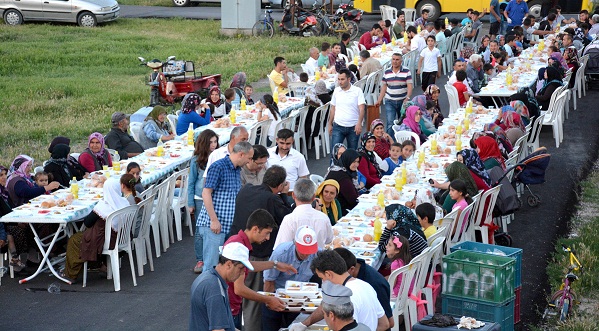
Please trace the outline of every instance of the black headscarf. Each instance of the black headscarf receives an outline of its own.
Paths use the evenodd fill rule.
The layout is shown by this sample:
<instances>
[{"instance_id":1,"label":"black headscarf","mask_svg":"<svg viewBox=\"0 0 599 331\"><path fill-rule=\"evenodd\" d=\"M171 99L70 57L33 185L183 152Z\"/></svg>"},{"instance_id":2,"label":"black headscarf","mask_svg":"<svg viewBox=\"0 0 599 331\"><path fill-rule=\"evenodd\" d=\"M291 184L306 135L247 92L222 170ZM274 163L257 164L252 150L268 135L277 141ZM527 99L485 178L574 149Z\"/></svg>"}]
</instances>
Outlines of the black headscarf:
<instances>
[{"instance_id":1,"label":"black headscarf","mask_svg":"<svg viewBox=\"0 0 599 331\"><path fill-rule=\"evenodd\" d=\"M68 155L69 157L70 147L65 144L57 144L53 149L51 156L47 163L53 163L61 167L66 174L68 179L69 178L73 177L67 163Z\"/></svg>"},{"instance_id":2,"label":"black headscarf","mask_svg":"<svg viewBox=\"0 0 599 331\"><path fill-rule=\"evenodd\" d=\"M373 151L368 151L366 148L366 144L368 140L372 139L376 140L376 138L372 132L368 131L366 131L362 136L362 146L358 151L362 157L365 157L374 167L376 169L378 178L382 177L382 173L380 169L376 159L375 152Z\"/></svg>"},{"instance_id":3,"label":"black headscarf","mask_svg":"<svg viewBox=\"0 0 599 331\"><path fill-rule=\"evenodd\" d=\"M53 154L53 150L56 145L61 144L70 145L70 139L66 137L60 136L56 136L51 142L48 148L48 152Z\"/></svg>"}]
</instances>

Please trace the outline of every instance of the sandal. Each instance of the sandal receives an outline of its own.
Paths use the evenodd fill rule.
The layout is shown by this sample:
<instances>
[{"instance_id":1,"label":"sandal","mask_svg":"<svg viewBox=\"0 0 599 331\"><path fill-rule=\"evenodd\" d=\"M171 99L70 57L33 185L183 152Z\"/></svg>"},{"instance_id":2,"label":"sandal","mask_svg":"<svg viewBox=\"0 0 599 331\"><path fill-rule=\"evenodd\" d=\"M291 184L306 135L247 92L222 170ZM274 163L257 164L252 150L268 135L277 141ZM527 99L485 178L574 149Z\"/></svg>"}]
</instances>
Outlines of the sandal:
<instances>
[{"instance_id":1,"label":"sandal","mask_svg":"<svg viewBox=\"0 0 599 331\"><path fill-rule=\"evenodd\" d=\"M19 272L26 267L26 264L21 261L20 258L11 258L10 265L13 268L14 272Z\"/></svg>"},{"instance_id":2,"label":"sandal","mask_svg":"<svg viewBox=\"0 0 599 331\"><path fill-rule=\"evenodd\" d=\"M204 264L203 261L199 261L194 268L194 273L199 274L201 274L203 269Z\"/></svg>"}]
</instances>

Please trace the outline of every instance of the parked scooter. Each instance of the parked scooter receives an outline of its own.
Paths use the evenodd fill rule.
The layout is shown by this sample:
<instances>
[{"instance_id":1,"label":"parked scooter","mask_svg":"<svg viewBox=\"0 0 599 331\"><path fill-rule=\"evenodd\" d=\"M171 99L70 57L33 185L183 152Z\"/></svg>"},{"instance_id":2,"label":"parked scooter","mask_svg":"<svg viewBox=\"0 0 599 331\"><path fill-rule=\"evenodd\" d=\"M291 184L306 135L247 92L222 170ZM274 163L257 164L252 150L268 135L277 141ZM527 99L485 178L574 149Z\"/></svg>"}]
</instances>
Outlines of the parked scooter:
<instances>
[{"instance_id":1,"label":"parked scooter","mask_svg":"<svg viewBox=\"0 0 599 331\"><path fill-rule=\"evenodd\" d=\"M279 26L281 30L290 34L309 37L310 36L318 36L320 31L316 17L310 12L303 9L302 7L296 4L287 6L284 9L283 17ZM294 20L292 16L292 11L296 19ZM295 21L295 26L292 22Z\"/></svg>"}]
</instances>

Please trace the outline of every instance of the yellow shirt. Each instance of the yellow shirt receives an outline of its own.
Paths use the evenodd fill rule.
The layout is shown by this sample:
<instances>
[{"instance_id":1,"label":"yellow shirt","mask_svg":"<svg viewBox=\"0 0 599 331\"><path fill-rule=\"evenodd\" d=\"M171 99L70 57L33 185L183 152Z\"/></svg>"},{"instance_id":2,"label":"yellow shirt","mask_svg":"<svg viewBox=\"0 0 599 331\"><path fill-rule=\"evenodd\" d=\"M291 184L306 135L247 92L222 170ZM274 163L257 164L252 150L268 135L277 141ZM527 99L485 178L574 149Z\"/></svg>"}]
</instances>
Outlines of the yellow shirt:
<instances>
[{"instance_id":1,"label":"yellow shirt","mask_svg":"<svg viewBox=\"0 0 599 331\"><path fill-rule=\"evenodd\" d=\"M433 225L432 225L425 229L423 227L423 231L427 240L428 240L428 238L437 232L437 227Z\"/></svg>"},{"instance_id":2,"label":"yellow shirt","mask_svg":"<svg viewBox=\"0 0 599 331\"><path fill-rule=\"evenodd\" d=\"M289 90L286 88L281 86L281 85L284 81L283 75L280 73L274 70L273 69L269 75L269 76L271 80L271 90L273 94L277 86L279 95L281 93L288 94Z\"/></svg>"}]
</instances>

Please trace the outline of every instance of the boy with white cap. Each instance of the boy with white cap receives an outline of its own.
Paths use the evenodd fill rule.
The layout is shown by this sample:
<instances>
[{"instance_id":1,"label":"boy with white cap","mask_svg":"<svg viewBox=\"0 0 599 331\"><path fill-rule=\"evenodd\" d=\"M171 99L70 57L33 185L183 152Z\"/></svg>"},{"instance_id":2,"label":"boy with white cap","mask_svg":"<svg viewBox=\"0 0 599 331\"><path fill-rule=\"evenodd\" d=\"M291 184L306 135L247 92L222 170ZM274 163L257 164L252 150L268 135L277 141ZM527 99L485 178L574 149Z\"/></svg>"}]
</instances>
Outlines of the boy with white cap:
<instances>
[{"instance_id":1,"label":"boy with white cap","mask_svg":"<svg viewBox=\"0 0 599 331\"><path fill-rule=\"evenodd\" d=\"M326 280L322 285L322 289L323 297L321 305L324 313L324 318L327 324L332 331L370 331L370 329L364 324L356 322L353 316L354 310L353 304L350 298L353 294L352 290L345 286L336 284Z\"/></svg>"},{"instance_id":2,"label":"boy with white cap","mask_svg":"<svg viewBox=\"0 0 599 331\"><path fill-rule=\"evenodd\" d=\"M249 261L249 249L240 243L231 243L223 248L217 265L198 276L192 285L191 290L191 312L189 326L189 330L217 330L234 331L235 327L229 304L229 299L227 293L227 282L233 282L237 279L244 273L246 268L253 270L252 264Z\"/></svg>"},{"instance_id":3,"label":"boy with white cap","mask_svg":"<svg viewBox=\"0 0 599 331\"><path fill-rule=\"evenodd\" d=\"M314 275L310 268L310 266L318 250L318 246L317 235L313 228L306 225L299 227L296 232L294 241L289 241L279 244L271 255L270 260L286 263L297 269L297 274L290 274L273 269L264 271L264 291L269 292L275 292L276 288L285 288L285 283L289 280L303 282L308 282ZM275 331L288 326L297 317L298 313L282 312L276 312L265 306L262 312L262 331Z\"/></svg>"}]
</instances>

